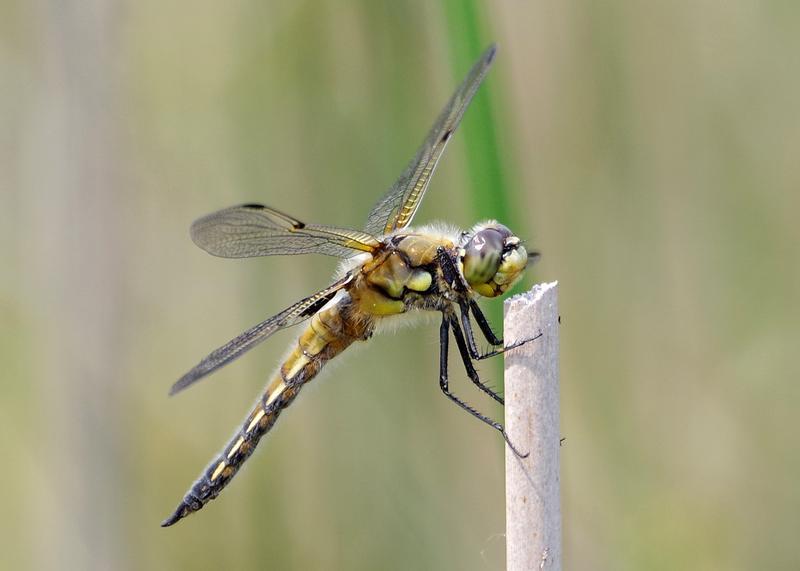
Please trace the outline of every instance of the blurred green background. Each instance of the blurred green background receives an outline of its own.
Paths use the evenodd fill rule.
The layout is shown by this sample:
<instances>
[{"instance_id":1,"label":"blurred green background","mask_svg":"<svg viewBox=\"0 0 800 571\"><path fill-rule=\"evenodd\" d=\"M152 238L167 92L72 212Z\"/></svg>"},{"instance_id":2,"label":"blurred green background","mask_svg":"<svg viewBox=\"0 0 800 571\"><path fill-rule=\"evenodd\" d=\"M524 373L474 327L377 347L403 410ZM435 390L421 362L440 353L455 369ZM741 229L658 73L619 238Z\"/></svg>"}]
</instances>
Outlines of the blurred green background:
<instances>
[{"instance_id":1,"label":"blurred green background","mask_svg":"<svg viewBox=\"0 0 800 571\"><path fill-rule=\"evenodd\" d=\"M462 226L497 215L545 255L527 282L559 279L562 321L562 483L566 569L800 569L799 358L800 214L800 5L783 1L443 2L76 2L5 0L0 6L0 440L2 446L0 564L3 569L502 569L504 564L503 446L499 436L446 401L437 385L437 326L431 324L375 339L309 386L221 498L171 529L158 525L241 421L294 334L284 333L186 393L167 399L169 385L211 349L328 281L336 260L320 257L220 260L192 245L187 228L197 216L239 202L265 202L309 220L356 227L409 160L445 99L486 45L498 41L499 57L446 155L416 221L444 219ZM453 383L463 396L498 418L503 412L455 373ZM482 364L483 375L499 383L501 362ZM500 301L485 304L498 319Z\"/></svg>"}]
</instances>

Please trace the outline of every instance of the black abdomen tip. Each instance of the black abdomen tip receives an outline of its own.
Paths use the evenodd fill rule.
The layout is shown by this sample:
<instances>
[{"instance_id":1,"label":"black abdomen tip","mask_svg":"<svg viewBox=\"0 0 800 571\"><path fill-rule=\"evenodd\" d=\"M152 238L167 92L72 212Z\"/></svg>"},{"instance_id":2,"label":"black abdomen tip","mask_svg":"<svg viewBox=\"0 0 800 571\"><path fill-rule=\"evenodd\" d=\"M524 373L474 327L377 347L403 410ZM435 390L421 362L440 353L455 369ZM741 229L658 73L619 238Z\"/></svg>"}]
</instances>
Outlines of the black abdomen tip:
<instances>
[{"instance_id":1,"label":"black abdomen tip","mask_svg":"<svg viewBox=\"0 0 800 571\"><path fill-rule=\"evenodd\" d=\"M172 515L170 516L161 523L161 527L168 527L174 525L178 521L187 515L192 511L189 507L185 502L181 502L181 503Z\"/></svg>"}]
</instances>

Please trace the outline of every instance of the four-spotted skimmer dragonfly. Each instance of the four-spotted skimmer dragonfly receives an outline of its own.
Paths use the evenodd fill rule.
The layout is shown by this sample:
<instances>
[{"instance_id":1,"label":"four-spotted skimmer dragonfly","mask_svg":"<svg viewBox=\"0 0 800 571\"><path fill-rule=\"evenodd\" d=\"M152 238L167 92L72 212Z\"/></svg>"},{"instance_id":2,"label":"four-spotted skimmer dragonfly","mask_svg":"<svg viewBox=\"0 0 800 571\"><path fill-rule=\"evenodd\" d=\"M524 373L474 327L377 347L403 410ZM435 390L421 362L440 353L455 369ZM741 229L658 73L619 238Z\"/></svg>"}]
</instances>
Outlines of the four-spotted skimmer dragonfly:
<instances>
[{"instance_id":1,"label":"four-spotted skimmer dragonfly","mask_svg":"<svg viewBox=\"0 0 800 571\"><path fill-rule=\"evenodd\" d=\"M282 410L292 403L303 386L327 363L354 342L369 340L379 322L410 311L440 311L440 387L446 396L469 413L499 431L517 455L502 426L476 410L449 391L447 361L450 332L454 338L469 378L478 388L502 404L504 399L480 380L472 361L494 356L525 341L504 347L475 301L478 296L497 298L513 285L536 254L528 252L509 229L495 221L482 222L466 232L444 229L440 226L409 228L446 146L495 57L494 45L481 56L448 102L415 156L397 181L370 211L364 231L306 223L275 209L255 203L219 210L192 223L191 236L196 244L213 255L230 258L317 253L344 258L338 278L333 284L258 324L208 355L172 386L173 395L235 359L281 329L309 320L257 403L225 448L208 466L186 494L174 513L161 524L165 527L198 510L222 491L253 451L261 438L274 424ZM473 335L471 315L495 350L480 353Z\"/></svg>"}]
</instances>

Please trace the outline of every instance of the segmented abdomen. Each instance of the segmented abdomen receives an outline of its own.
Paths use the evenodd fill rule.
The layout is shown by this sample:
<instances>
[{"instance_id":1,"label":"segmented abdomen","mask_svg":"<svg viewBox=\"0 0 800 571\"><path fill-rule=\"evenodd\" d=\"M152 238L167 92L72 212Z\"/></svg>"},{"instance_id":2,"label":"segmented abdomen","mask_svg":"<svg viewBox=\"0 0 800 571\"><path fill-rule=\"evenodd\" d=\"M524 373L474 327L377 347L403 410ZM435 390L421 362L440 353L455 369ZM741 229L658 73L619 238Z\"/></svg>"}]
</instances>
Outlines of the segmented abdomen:
<instances>
[{"instance_id":1,"label":"segmented abdomen","mask_svg":"<svg viewBox=\"0 0 800 571\"><path fill-rule=\"evenodd\" d=\"M163 528L169 526L203 506L218 495L252 453L262 436L267 433L274 424L282 410L295 399L302 385L314 378L324 364L342 351L357 339L367 337L362 331L353 331L353 325L343 315L344 304L337 303L315 314L307 327L297 340L295 347L271 380L261 398L224 450L207 468L186 494L174 513L162 523Z\"/></svg>"}]
</instances>

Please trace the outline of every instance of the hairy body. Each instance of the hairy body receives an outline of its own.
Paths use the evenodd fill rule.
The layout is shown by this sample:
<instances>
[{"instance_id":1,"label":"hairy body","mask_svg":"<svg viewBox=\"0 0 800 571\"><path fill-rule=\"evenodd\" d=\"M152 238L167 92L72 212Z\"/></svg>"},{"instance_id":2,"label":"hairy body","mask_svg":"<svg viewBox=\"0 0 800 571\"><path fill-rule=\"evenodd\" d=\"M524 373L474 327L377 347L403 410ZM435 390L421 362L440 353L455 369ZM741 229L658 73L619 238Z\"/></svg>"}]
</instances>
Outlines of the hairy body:
<instances>
[{"instance_id":1,"label":"hairy body","mask_svg":"<svg viewBox=\"0 0 800 571\"><path fill-rule=\"evenodd\" d=\"M501 404L503 399L481 381L472 361L493 356L530 338L504 348L475 301L477 296L496 297L505 293L521 275L530 259L526 250L508 228L494 221L482 222L466 232L434 226L414 230L408 227L421 202L437 164L465 110L495 57L495 47L491 45L473 66L445 106L417 152L399 178L370 211L364 230L309 224L273 208L257 204L234 206L202 217L192 224L191 235L196 244L213 255L230 258L317 253L344 258L338 281L251 328L209 354L172 386L171 395L181 391L238 357L279 330L310 319L239 430L188 491L174 513L161 524L167 527L202 507L221 492L252 453L261 437L273 426L282 410L292 403L303 385L313 379L324 365L355 342L368 340L380 325L399 321L399 316L421 311L441 313L439 386L444 394L462 409L500 432L513 451L521 456L509 440L503 427L451 393L448 382L447 357L451 332L455 340L468 377L482 391ZM494 349L482 354L477 349L472 328L472 318Z\"/></svg>"},{"instance_id":2,"label":"hairy body","mask_svg":"<svg viewBox=\"0 0 800 571\"><path fill-rule=\"evenodd\" d=\"M345 350L354 342L367 340L372 336L378 320L385 320L413 310L442 310L447 298L452 296L437 261L438 252L443 251L452 257L458 253L453 239L440 235L414 232L408 229L399 234L387 237L375 252L357 257L358 266L349 270L351 280L315 314L290 348L290 352L268 383L262 395L239 429L217 457L211 462L188 492L174 513L163 524L170 525L214 499L230 481L254 450L262 436L272 428L281 412L293 402L303 385L313 379L325 364Z\"/></svg>"}]
</instances>

